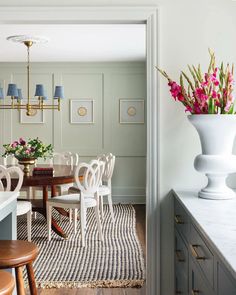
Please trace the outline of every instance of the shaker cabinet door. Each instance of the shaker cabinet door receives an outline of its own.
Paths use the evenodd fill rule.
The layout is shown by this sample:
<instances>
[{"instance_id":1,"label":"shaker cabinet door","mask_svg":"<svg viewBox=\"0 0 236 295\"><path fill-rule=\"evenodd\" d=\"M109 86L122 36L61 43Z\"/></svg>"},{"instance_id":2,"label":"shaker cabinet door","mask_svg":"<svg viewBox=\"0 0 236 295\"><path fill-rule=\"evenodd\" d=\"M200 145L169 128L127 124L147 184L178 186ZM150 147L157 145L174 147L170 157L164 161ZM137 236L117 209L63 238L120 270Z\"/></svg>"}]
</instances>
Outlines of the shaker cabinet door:
<instances>
[{"instance_id":1,"label":"shaker cabinet door","mask_svg":"<svg viewBox=\"0 0 236 295\"><path fill-rule=\"evenodd\" d=\"M224 270L226 269L218 263L217 267L217 271L218 289L218 295L235 295L236 293L236 284L235 279L233 282L233 279L228 271Z\"/></svg>"}]
</instances>

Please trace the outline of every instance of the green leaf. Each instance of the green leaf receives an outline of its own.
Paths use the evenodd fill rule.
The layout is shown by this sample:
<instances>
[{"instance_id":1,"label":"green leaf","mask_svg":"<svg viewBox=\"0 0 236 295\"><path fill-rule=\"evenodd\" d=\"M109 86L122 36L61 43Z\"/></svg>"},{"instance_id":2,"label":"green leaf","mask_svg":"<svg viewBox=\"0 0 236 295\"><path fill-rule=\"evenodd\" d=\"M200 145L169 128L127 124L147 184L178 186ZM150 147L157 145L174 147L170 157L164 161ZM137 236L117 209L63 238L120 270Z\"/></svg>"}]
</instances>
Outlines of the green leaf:
<instances>
[{"instance_id":1,"label":"green leaf","mask_svg":"<svg viewBox=\"0 0 236 295\"><path fill-rule=\"evenodd\" d=\"M215 103L214 99L210 98L209 100L208 107L208 113L210 114L214 114L215 112Z\"/></svg>"}]
</instances>

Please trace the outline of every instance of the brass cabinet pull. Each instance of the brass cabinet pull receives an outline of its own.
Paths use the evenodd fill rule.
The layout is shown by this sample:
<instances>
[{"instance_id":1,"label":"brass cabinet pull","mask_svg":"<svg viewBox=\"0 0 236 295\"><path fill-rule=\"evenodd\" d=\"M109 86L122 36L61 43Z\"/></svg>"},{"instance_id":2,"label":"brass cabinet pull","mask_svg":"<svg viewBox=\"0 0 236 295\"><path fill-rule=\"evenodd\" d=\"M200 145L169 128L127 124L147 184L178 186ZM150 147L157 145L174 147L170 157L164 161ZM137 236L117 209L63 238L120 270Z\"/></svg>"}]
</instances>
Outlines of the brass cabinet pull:
<instances>
[{"instance_id":1,"label":"brass cabinet pull","mask_svg":"<svg viewBox=\"0 0 236 295\"><path fill-rule=\"evenodd\" d=\"M200 291L195 289L193 290L192 288L191 293L191 295L195 295L200 294Z\"/></svg>"},{"instance_id":2,"label":"brass cabinet pull","mask_svg":"<svg viewBox=\"0 0 236 295\"><path fill-rule=\"evenodd\" d=\"M175 251L178 262L185 262L185 259L182 257L181 252L183 251L179 250L177 250Z\"/></svg>"},{"instance_id":3,"label":"brass cabinet pull","mask_svg":"<svg viewBox=\"0 0 236 295\"><path fill-rule=\"evenodd\" d=\"M175 215L175 222L178 224L183 224L185 223L181 220L181 216L179 215Z\"/></svg>"},{"instance_id":4,"label":"brass cabinet pull","mask_svg":"<svg viewBox=\"0 0 236 295\"><path fill-rule=\"evenodd\" d=\"M200 256L197 252L197 248L201 247L200 246L195 244L196 245L191 245L190 243L190 247L193 257L197 260L206 260L206 257L202 256Z\"/></svg>"}]
</instances>

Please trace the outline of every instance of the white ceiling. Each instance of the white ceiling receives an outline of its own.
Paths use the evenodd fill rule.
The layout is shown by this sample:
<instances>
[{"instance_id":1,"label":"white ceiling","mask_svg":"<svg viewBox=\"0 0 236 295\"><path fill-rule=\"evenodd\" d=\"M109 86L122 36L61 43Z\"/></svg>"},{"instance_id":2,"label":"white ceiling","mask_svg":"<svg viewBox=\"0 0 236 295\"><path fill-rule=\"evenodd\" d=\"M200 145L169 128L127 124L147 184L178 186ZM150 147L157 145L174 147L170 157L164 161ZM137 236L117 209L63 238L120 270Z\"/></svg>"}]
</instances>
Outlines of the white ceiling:
<instances>
[{"instance_id":1,"label":"white ceiling","mask_svg":"<svg viewBox=\"0 0 236 295\"><path fill-rule=\"evenodd\" d=\"M0 61L7 62L19 62L26 61L26 47L22 44L6 40L7 37L13 35L30 35L43 36L49 39L49 42L45 44L35 44L31 49L31 61L40 62L52 62L65 61L69 62L73 61L84 62L122 61L144 61L146 54L146 29L144 24L110 25L91 25L84 25L0 25Z\"/></svg>"}]
</instances>

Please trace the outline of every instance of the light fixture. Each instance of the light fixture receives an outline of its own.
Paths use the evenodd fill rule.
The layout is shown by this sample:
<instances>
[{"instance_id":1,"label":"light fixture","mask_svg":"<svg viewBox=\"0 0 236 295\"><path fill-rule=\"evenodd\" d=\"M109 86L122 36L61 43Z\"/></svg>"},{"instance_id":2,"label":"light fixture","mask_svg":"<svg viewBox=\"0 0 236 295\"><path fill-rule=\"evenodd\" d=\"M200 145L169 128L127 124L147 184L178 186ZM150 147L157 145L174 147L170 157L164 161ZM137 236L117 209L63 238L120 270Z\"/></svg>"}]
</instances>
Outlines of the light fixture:
<instances>
[{"instance_id":1,"label":"light fixture","mask_svg":"<svg viewBox=\"0 0 236 295\"><path fill-rule=\"evenodd\" d=\"M43 110L47 109L56 110L60 111L60 100L64 98L64 91L63 86L55 86L54 99L54 103L50 105L48 104L44 104L44 102L47 98L44 88L43 84L36 84L35 97L38 98L38 103L32 103L30 95L30 48L33 44L40 43L45 43L49 41L46 38L42 37L29 36L25 35L17 35L15 36L11 36L7 37L7 39L15 42L22 43L27 47L27 104L22 104L21 102L23 98L21 89L17 88L17 85L12 83L8 85L7 96L11 97L11 104L4 104L0 103L0 109L13 109L22 110L22 109L26 110L26 115L30 116L34 114L34 110ZM3 88L0 88L0 100L4 100L4 93Z\"/></svg>"}]
</instances>

